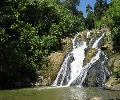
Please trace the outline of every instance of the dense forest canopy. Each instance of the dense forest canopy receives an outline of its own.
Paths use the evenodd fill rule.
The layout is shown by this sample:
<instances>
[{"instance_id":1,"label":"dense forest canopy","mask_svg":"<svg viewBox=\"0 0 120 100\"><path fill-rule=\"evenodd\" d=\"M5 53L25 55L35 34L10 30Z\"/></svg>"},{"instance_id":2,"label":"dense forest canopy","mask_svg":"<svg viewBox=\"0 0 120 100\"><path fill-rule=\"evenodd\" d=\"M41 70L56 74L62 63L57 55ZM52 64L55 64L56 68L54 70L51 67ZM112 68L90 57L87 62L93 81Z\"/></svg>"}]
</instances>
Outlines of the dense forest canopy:
<instances>
[{"instance_id":1,"label":"dense forest canopy","mask_svg":"<svg viewBox=\"0 0 120 100\"><path fill-rule=\"evenodd\" d=\"M6 82L20 81L24 81L28 76L33 82L35 78L34 74L35 70L40 70L43 63L41 60L46 56L47 56L52 52L58 50L62 48L61 39L70 36L70 33L72 33L76 30L83 30L84 28L84 18L82 12L77 10L76 7L79 3L79 0L67 0L62 2L58 0L1 0L0 3L0 56L1 54L0 61L0 84L2 85Z\"/></svg>"},{"instance_id":2,"label":"dense forest canopy","mask_svg":"<svg viewBox=\"0 0 120 100\"><path fill-rule=\"evenodd\" d=\"M118 0L112 0L111 4L106 4L105 0L96 0L96 2L94 8L94 12L91 10L93 9L89 4L86 8L87 13L88 12L87 18L84 18L83 13L76 8L80 4L80 0L1 0L0 3L0 56L1 54L0 61L0 85L4 85L5 82L7 82L24 81L28 76L33 82L35 78L34 74L35 70L40 70L42 65L43 64L42 59L47 56L52 52L57 50L62 49L61 39L67 37L71 36L71 33L73 33L76 31L81 31L85 29L91 29L100 27L103 23L107 25L109 21L111 26L107 26L111 28L113 32L112 37L115 42L115 46L116 48L120 48L119 46L120 42L120 24L120 6L120 1Z\"/></svg>"}]
</instances>

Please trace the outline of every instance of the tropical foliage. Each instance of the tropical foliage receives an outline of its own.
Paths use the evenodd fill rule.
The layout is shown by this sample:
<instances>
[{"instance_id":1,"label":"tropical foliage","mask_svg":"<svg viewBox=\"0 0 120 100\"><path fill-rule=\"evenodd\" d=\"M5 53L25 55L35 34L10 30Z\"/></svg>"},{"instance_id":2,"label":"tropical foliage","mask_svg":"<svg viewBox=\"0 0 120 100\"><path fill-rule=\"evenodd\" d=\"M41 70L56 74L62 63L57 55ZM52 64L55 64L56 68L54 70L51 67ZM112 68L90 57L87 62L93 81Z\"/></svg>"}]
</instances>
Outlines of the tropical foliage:
<instances>
[{"instance_id":1,"label":"tropical foliage","mask_svg":"<svg viewBox=\"0 0 120 100\"><path fill-rule=\"evenodd\" d=\"M119 8L120 4L120 1L118 0L113 0L109 3L111 4L107 4L107 0L96 0L96 2L94 6L94 12L92 12L92 8L89 4L86 6L86 10L88 13L87 17L86 18L86 22L85 24L86 28L90 30L91 29L97 28L101 29L103 27L109 27L111 31L112 32L111 37L113 40L114 44L114 48L118 53L120 49L120 6Z\"/></svg>"},{"instance_id":2,"label":"tropical foliage","mask_svg":"<svg viewBox=\"0 0 120 100\"><path fill-rule=\"evenodd\" d=\"M88 12L87 17L85 21L85 27L90 30L94 28L95 28L94 21L94 13L91 11L93 10L91 6L88 4L86 7L86 12Z\"/></svg>"},{"instance_id":3,"label":"tropical foliage","mask_svg":"<svg viewBox=\"0 0 120 100\"><path fill-rule=\"evenodd\" d=\"M70 1L66 0L66 2L62 2L58 0L1 0L0 3L0 56L1 54L0 61L0 85L3 85L8 82L23 81L28 78L33 82L35 78L34 74L35 70L40 70L43 63L42 60L45 56L47 56L52 52L62 48L61 39L68 36L76 30L83 30L84 28L84 18L81 12L76 9L76 5L80 4L79 3L79 0L74 1L70 0ZM72 7L73 6L74 6L74 10L67 7L67 3L70 3Z\"/></svg>"},{"instance_id":4,"label":"tropical foliage","mask_svg":"<svg viewBox=\"0 0 120 100\"><path fill-rule=\"evenodd\" d=\"M120 78L120 66L114 66L113 76L116 78Z\"/></svg>"},{"instance_id":5,"label":"tropical foliage","mask_svg":"<svg viewBox=\"0 0 120 100\"><path fill-rule=\"evenodd\" d=\"M110 25L112 32L111 36L114 42L114 49L118 52L120 52L120 6L119 8L120 4L120 1L118 0L112 0L112 2L110 4L108 12L109 16L109 17L111 21Z\"/></svg>"}]
</instances>

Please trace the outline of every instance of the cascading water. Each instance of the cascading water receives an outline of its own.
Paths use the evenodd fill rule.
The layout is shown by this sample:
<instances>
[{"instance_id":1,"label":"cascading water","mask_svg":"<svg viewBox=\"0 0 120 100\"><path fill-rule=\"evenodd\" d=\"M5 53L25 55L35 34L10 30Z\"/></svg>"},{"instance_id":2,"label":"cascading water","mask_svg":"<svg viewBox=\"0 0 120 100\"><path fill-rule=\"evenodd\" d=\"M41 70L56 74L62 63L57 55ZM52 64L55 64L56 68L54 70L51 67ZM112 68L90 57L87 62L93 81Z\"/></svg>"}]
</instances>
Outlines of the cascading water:
<instances>
[{"instance_id":1,"label":"cascading water","mask_svg":"<svg viewBox=\"0 0 120 100\"><path fill-rule=\"evenodd\" d=\"M107 68L106 66L106 62L108 58L107 57L104 53L104 52L99 49L99 44L101 40L104 36L105 33L104 32L101 36L94 38L97 40L95 40L92 38L87 47L87 40L85 41L80 41L76 40L76 39L79 34L76 35L74 39L72 39L73 46L73 50L68 54L67 54L65 59L64 60L60 70L59 71L55 80L52 86L72 86L70 85L79 86L88 85L88 81L87 76L91 69L93 68L95 69L94 74L95 72L95 76L94 78L90 84L92 85L90 86L103 86L105 83L107 79L108 76L109 78L110 73ZM91 48L89 47L94 48L98 51L96 55L85 65L84 64L85 55L86 49ZM88 38L88 36L90 33L91 32L87 32L87 37L85 38ZM95 42L92 44L93 39Z\"/></svg>"}]
</instances>

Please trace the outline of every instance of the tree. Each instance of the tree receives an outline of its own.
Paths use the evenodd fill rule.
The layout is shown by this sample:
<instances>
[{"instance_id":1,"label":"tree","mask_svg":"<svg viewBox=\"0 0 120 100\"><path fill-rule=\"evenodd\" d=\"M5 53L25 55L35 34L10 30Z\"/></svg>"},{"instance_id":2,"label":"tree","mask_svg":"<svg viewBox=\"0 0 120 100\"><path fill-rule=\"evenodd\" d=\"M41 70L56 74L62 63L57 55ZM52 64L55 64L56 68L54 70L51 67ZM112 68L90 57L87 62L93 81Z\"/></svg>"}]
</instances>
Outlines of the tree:
<instances>
[{"instance_id":1,"label":"tree","mask_svg":"<svg viewBox=\"0 0 120 100\"><path fill-rule=\"evenodd\" d=\"M108 5L110 4L107 4L107 0L96 0L96 2L94 6L94 9L95 21L96 28L100 27L99 28L102 26L101 21L101 20L105 18L102 18L105 16L106 17L106 21L105 25L109 27L110 29L110 23L108 17L108 15L106 11L108 10L109 6Z\"/></svg>"},{"instance_id":2,"label":"tree","mask_svg":"<svg viewBox=\"0 0 120 100\"><path fill-rule=\"evenodd\" d=\"M106 6L106 0L96 0L96 2L94 6L94 12L96 20L99 20L105 15L104 12L106 9L105 10Z\"/></svg>"},{"instance_id":3,"label":"tree","mask_svg":"<svg viewBox=\"0 0 120 100\"><path fill-rule=\"evenodd\" d=\"M76 30L84 29L83 25L84 23L85 22L81 23L81 18L82 20L83 16L81 12L77 11L78 17L74 14L68 9L63 5L61 5L62 3L57 0L4 0L0 1L0 19L1 17L0 24L0 56L1 54L0 61L0 87L6 83L10 82L10 84L17 81L23 81L23 82L28 78L30 78L31 82L33 82L35 78L35 70L41 70L44 63L42 59L49 55L52 52L61 49L62 46L61 39L70 36L70 33L74 32Z\"/></svg>"},{"instance_id":4,"label":"tree","mask_svg":"<svg viewBox=\"0 0 120 100\"><path fill-rule=\"evenodd\" d=\"M92 10L92 7L88 4L86 7L86 12L88 12L87 17L85 20L85 24L86 28L90 30L94 28L95 27L94 22L94 13L90 10Z\"/></svg>"},{"instance_id":5,"label":"tree","mask_svg":"<svg viewBox=\"0 0 120 100\"><path fill-rule=\"evenodd\" d=\"M94 17L94 13L92 12L88 12L87 17L85 21L85 24L86 28L90 30L95 28L94 22L95 24L94 20L95 21Z\"/></svg>"},{"instance_id":6,"label":"tree","mask_svg":"<svg viewBox=\"0 0 120 100\"><path fill-rule=\"evenodd\" d=\"M110 4L108 11L109 17L111 21L110 20L111 24L110 22L112 34L111 35L112 38L114 42L114 49L118 52L120 52L120 6L119 8L120 4L120 1L118 0L112 0L112 2Z\"/></svg>"},{"instance_id":7,"label":"tree","mask_svg":"<svg viewBox=\"0 0 120 100\"><path fill-rule=\"evenodd\" d=\"M80 4L80 0L64 0L68 2L69 2L71 7L75 7L79 5Z\"/></svg>"},{"instance_id":8,"label":"tree","mask_svg":"<svg viewBox=\"0 0 120 100\"><path fill-rule=\"evenodd\" d=\"M90 5L89 3L86 7L86 12L91 12L91 10L93 10L91 6Z\"/></svg>"},{"instance_id":9,"label":"tree","mask_svg":"<svg viewBox=\"0 0 120 100\"><path fill-rule=\"evenodd\" d=\"M66 0L62 2L64 3L66 8L70 10L72 14L77 15L78 13L77 7L80 3L80 0Z\"/></svg>"}]
</instances>

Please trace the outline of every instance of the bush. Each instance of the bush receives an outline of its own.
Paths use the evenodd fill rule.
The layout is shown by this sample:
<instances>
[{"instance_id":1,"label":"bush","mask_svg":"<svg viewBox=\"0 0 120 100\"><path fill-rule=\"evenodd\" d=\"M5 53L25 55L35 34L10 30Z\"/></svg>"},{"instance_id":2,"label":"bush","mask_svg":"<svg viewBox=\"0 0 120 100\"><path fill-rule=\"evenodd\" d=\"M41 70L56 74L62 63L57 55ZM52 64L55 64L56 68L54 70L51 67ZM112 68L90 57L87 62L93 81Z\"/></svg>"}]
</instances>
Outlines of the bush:
<instances>
[{"instance_id":1,"label":"bush","mask_svg":"<svg viewBox=\"0 0 120 100\"><path fill-rule=\"evenodd\" d=\"M116 78L120 78L120 66L115 66L113 72L113 76Z\"/></svg>"}]
</instances>

